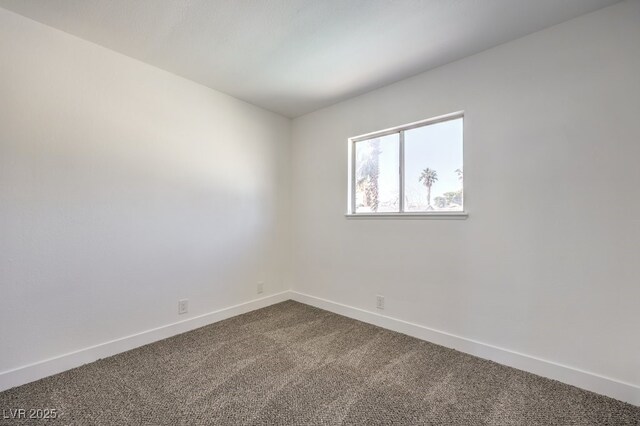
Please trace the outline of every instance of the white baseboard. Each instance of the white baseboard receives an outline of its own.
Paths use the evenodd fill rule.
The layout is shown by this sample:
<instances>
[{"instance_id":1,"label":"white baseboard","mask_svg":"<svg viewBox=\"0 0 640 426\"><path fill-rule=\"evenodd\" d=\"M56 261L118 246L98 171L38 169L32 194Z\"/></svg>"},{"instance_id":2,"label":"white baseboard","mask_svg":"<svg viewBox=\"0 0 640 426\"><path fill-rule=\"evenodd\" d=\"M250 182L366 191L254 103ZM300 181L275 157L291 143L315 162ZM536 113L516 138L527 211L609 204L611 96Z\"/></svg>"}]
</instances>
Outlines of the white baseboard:
<instances>
[{"instance_id":1,"label":"white baseboard","mask_svg":"<svg viewBox=\"0 0 640 426\"><path fill-rule=\"evenodd\" d=\"M10 370L0 372L0 391L5 390L71 369L110 356L120 353L213 323L290 299L290 291L282 292L187 319L89 347Z\"/></svg>"},{"instance_id":2,"label":"white baseboard","mask_svg":"<svg viewBox=\"0 0 640 426\"><path fill-rule=\"evenodd\" d=\"M309 295L293 291L285 291L279 293L198 316L72 352L0 373L0 391L24 384L151 343L213 323L290 299L391 330L509 366L640 406L640 386L624 382L579 369L513 351L394 318Z\"/></svg>"},{"instance_id":3,"label":"white baseboard","mask_svg":"<svg viewBox=\"0 0 640 426\"><path fill-rule=\"evenodd\" d=\"M298 292L291 291L291 299L335 313L401 333L476 356L485 359L532 373L636 405L640 406L640 386L627 383L586 371L491 345L405 321Z\"/></svg>"}]
</instances>

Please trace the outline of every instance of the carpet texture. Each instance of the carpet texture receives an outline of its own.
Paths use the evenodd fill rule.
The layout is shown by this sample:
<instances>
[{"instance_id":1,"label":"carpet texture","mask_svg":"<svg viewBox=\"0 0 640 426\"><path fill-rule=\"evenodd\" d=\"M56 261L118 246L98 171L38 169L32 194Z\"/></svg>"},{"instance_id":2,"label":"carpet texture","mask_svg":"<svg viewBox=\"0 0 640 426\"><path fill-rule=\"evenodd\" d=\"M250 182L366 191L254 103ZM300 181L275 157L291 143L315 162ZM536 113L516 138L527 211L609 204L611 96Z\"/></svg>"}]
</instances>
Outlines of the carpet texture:
<instances>
[{"instance_id":1,"label":"carpet texture","mask_svg":"<svg viewBox=\"0 0 640 426\"><path fill-rule=\"evenodd\" d=\"M440 425L640 425L640 408L567 385L295 302L288 301L211 325L0 393L0 410L40 408L55 408L60 416L55 420L0 420L7 424L19 424L190 425L371 425L375 424Z\"/></svg>"}]
</instances>

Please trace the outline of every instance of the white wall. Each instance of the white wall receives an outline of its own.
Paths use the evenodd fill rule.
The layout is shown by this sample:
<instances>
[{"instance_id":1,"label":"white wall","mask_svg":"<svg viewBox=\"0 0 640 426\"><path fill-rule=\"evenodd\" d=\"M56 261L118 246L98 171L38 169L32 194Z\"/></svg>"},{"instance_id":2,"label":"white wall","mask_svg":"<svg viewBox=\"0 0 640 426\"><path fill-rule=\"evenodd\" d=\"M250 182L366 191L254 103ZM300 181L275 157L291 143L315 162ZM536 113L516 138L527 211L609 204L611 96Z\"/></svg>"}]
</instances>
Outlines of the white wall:
<instances>
[{"instance_id":1,"label":"white wall","mask_svg":"<svg viewBox=\"0 0 640 426\"><path fill-rule=\"evenodd\" d=\"M257 280L265 280L265 295L289 289L289 186L290 120L258 108L98 46L0 9L0 326L0 372L255 299ZM177 316L177 300L189 298L189 315Z\"/></svg>"},{"instance_id":2,"label":"white wall","mask_svg":"<svg viewBox=\"0 0 640 426\"><path fill-rule=\"evenodd\" d=\"M638 195L640 147L640 2L632 1L613 6L305 116L293 120L293 282L295 291L375 312L375 294L386 296L385 315L640 386L640 288L637 269L640 250L640 199ZM465 191L468 220L416 220L346 219L347 193L347 138L459 110L465 110Z\"/></svg>"}]
</instances>

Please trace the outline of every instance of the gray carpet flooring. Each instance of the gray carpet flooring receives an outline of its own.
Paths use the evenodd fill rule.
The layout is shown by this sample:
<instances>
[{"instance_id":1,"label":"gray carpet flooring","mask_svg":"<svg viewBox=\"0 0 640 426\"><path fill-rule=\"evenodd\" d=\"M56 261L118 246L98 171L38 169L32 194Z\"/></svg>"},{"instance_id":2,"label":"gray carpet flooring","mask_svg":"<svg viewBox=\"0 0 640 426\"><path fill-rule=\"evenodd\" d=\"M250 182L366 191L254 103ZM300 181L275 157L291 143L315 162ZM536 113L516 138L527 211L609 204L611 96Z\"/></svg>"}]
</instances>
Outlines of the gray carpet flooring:
<instances>
[{"instance_id":1,"label":"gray carpet flooring","mask_svg":"<svg viewBox=\"0 0 640 426\"><path fill-rule=\"evenodd\" d=\"M32 424L178 425L371 425L375 424L440 425L640 425L640 408L628 404L449 349L291 301L288 301L217 323L0 393L0 410L23 408L55 408L60 416L55 420L31 420ZM0 419L5 424L26 424L30 421Z\"/></svg>"}]
</instances>

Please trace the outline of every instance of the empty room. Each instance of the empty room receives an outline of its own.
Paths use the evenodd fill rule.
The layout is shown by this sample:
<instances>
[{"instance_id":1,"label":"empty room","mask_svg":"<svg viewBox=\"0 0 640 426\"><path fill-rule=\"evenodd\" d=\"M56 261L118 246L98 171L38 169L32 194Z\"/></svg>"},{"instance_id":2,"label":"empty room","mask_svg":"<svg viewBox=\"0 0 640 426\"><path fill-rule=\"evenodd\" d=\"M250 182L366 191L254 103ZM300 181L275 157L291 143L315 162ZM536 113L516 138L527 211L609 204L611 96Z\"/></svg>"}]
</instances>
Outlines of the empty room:
<instances>
[{"instance_id":1,"label":"empty room","mask_svg":"<svg viewBox=\"0 0 640 426\"><path fill-rule=\"evenodd\" d=\"M640 0L0 0L0 425L640 425Z\"/></svg>"}]
</instances>

